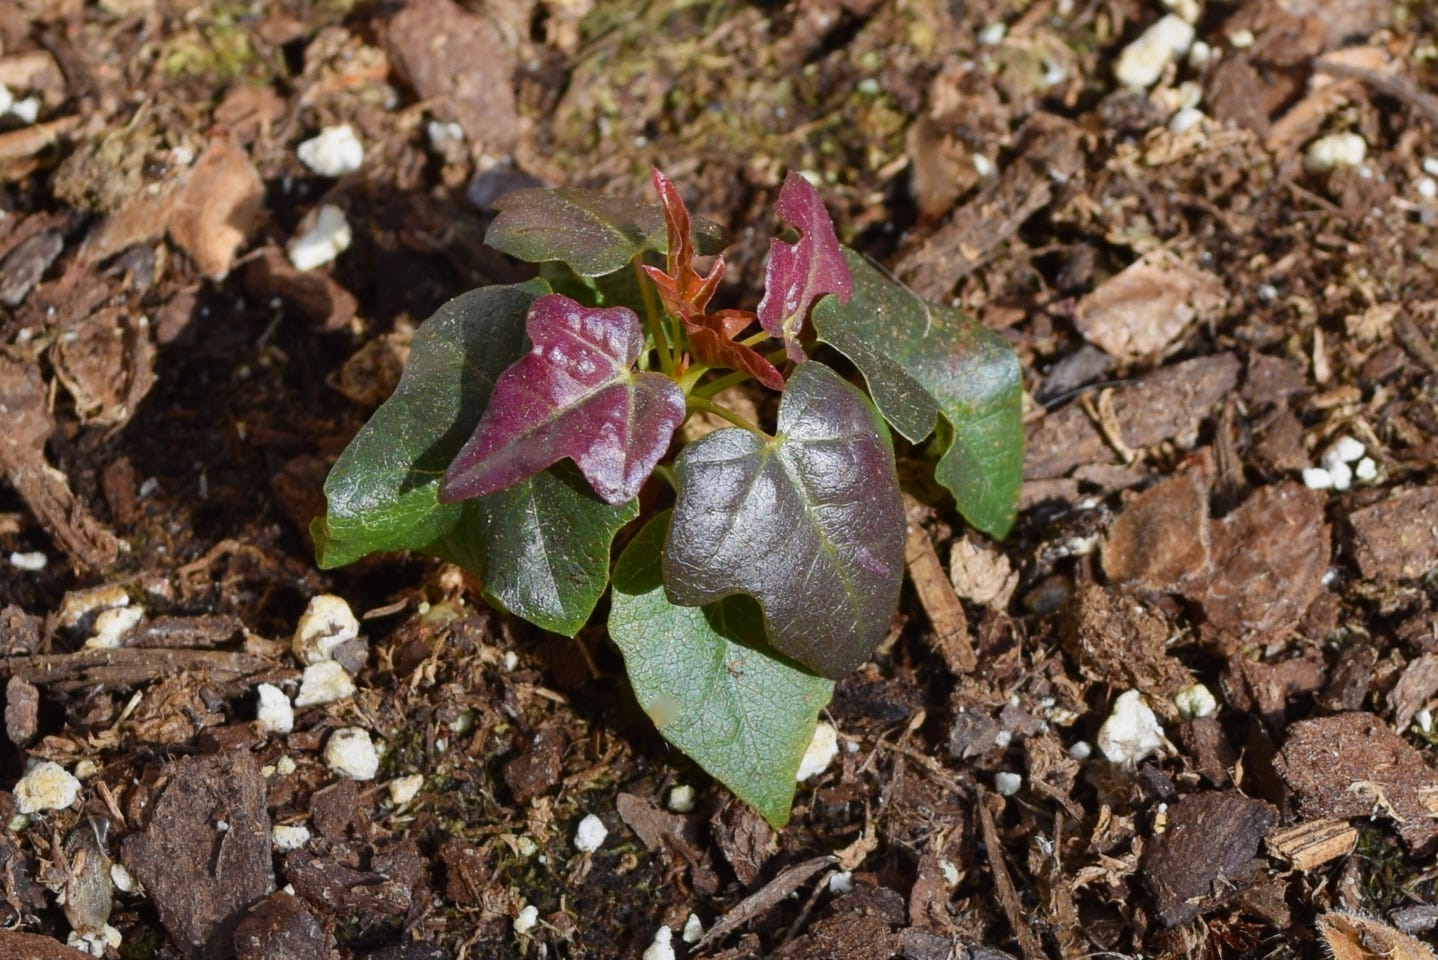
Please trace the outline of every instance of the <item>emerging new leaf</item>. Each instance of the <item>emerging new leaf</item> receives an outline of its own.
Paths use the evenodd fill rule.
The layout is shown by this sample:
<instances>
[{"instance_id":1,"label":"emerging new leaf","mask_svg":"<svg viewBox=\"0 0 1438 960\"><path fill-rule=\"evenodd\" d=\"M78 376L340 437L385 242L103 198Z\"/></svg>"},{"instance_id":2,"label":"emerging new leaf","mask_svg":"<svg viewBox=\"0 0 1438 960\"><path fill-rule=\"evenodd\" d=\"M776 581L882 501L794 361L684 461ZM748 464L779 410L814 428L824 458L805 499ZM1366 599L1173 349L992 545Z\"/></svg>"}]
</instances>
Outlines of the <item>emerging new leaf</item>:
<instances>
[{"instance_id":1,"label":"emerging new leaf","mask_svg":"<svg viewBox=\"0 0 1438 960\"><path fill-rule=\"evenodd\" d=\"M675 461L679 492L663 563L669 599L681 605L704 605L738 593L754 596L762 608L770 641L776 649L826 677L839 677L863 663L884 636L897 603L902 571L905 525L889 432L865 396L826 366L804 362L790 378L779 409L777 436L766 439L744 429L722 428L689 445Z\"/></svg>"},{"instance_id":2,"label":"emerging new leaf","mask_svg":"<svg viewBox=\"0 0 1438 960\"><path fill-rule=\"evenodd\" d=\"M805 317L814 301L828 292L835 294L845 303L849 301L852 280L829 216L817 191L803 176L791 171L784 181L775 208L781 217L801 232L798 243L790 244L776 238L771 240L764 295L758 307L758 318L763 329L783 342L790 360L798 363L805 355L799 339Z\"/></svg>"},{"instance_id":3,"label":"emerging new leaf","mask_svg":"<svg viewBox=\"0 0 1438 960\"><path fill-rule=\"evenodd\" d=\"M666 597L661 580L660 552L669 522L668 513L654 517L629 543L615 566L608 632L624 654L626 668L637 699L662 735L778 827L788 821L799 761L812 738L819 710L828 702L834 684L766 651L763 623L754 601L739 595L705 607L674 606Z\"/></svg>"},{"instance_id":4,"label":"emerging new leaf","mask_svg":"<svg viewBox=\"0 0 1438 960\"><path fill-rule=\"evenodd\" d=\"M769 361L748 345L737 342L733 339L757 318L748 311L730 310L706 313L707 306L724 273L723 256L716 258L707 276L701 275L691 266L695 251L691 238L690 217L681 195L670 180L656 168L652 174L653 184L661 199L667 227L667 273L653 266L643 267L655 285L668 312L683 322L696 361L709 366L741 370L773 390L783 391L783 377Z\"/></svg>"},{"instance_id":5,"label":"emerging new leaf","mask_svg":"<svg viewBox=\"0 0 1438 960\"><path fill-rule=\"evenodd\" d=\"M813 320L818 337L844 354L862 371L876 405L891 424L911 442L919 442L933 430L940 412L952 428L951 441L946 430L940 431L942 453L934 476L954 494L959 510L972 525L992 536L1003 537L1014 523L1023 462L1022 389L1020 366L1012 348L1001 335L958 310L930 304L885 275L852 250L844 250L854 278L854 296L846 306L829 297L815 306Z\"/></svg>"},{"instance_id":6,"label":"emerging new leaf","mask_svg":"<svg viewBox=\"0 0 1438 960\"><path fill-rule=\"evenodd\" d=\"M700 275L693 269L692 262L695 252L690 236L690 217L681 195L670 179L655 167L652 172L652 183L661 200L665 219L668 250L666 257L667 273L651 266L644 267L658 289L667 310L675 316L690 322L702 314L723 276L724 266L722 256L716 259L707 276Z\"/></svg>"},{"instance_id":7,"label":"emerging new leaf","mask_svg":"<svg viewBox=\"0 0 1438 960\"><path fill-rule=\"evenodd\" d=\"M592 309L561 295L552 294L537 298L526 317L526 330L534 348L500 375L481 421L446 473L440 489L440 500L454 502L504 489L566 457L573 459L594 490L606 503L621 504L635 497L668 445L685 412L685 399L678 385L661 374L632 370L645 342L639 318L628 308Z\"/></svg>"}]
</instances>

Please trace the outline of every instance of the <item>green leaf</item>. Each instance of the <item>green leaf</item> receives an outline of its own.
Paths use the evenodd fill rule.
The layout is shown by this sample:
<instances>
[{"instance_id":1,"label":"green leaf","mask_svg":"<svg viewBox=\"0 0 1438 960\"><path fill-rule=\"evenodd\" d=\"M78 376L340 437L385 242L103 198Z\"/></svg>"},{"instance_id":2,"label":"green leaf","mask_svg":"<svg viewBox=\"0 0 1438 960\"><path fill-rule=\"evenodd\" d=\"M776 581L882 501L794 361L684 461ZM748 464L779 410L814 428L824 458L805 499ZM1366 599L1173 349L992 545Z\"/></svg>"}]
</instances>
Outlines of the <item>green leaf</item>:
<instances>
[{"instance_id":1,"label":"green leaf","mask_svg":"<svg viewBox=\"0 0 1438 960\"><path fill-rule=\"evenodd\" d=\"M463 294L443 306L415 333L406 370L392 396L375 413L338 459L325 484L328 512L312 525L319 565L329 570L374 552L414 549L456 562L479 578L490 601L544 628L572 635L588 619L607 582L610 543L617 529L636 515L635 503L611 507L594 498L573 467L559 465L499 493L460 504L439 503L437 488L444 472L479 420L498 375L529 348L523 322L531 302L549 289L540 280L517 286L489 287Z\"/></svg>"},{"instance_id":2,"label":"green leaf","mask_svg":"<svg viewBox=\"0 0 1438 960\"><path fill-rule=\"evenodd\" d=\"M615 272L643 251L666 252L666 226L660 205L610 196L591 190L531 188L512 191L494 205L500 212L487 231L485 242L491 247L527 262L563 261L581 276L596 277ZM722 227L703 219L694 221L694 239L701 253L719 253L729 242Z\"/></svg>"},{"instance_id":3,"label":"green leaf","mask_svg":"<svg viewBox=\"0 0 1438 960\"><path fill-rule=\"evenodd\" d=\"M315 530L319 565L327 569L347 564L371 552L421 548L445 535L460 520L460 506L438 502L437 489L442 475L479 420L497 376L528 349L523 322L532 300L548 291L543 283L532 281L524 285L487 287L463 294L443 305L414 335L408 364L393 395L379 408L338 459L324 486L329 508Z\"/></svg>"},{"instance_id":4,"label":"green leaf","mask_svg":"<svg viewBox=\"0 0 1438 960\"><path fill-rule=\"evenodd\" d=\"M661 550L671 518L667 512L653 518L629 544L616 564L609 622L609 634L622 651L635 695L662 735L778 828L788 821L799 763L813 736L819 710L829 701L833 684L765 651L761 618L752 600L735 596L706 607L678 607L667 599L661 580Z\"/></svg>"},{"instance_id":5,"label":"green leaf","mask_svg":"<svg viewBox=\"0 0 1438 960\"><path fill-rule=\"evenodd\" d=\"M1018 358L1004 337L960 311L928 303L878 270L864 258L846 247L844 253L854 279L853 295L846 305L830 295L814 306L813 321L819 339L835 347L855 363L864 376L876 405L890 423L911 442L917 442L933 431L940 413L952 428L952 441L940 430L941 455L935 477L954 494L959 510L971 524L994 537L1004 537L1014 522L1023 463L1022 384Z\"/></svg>"},{"instance_id":6,"label":"green leaf","mask_svg":"<svg viewBox=\"0 0 1438 960\"><path fill-rule=\"evenodd\" d=\"M763 610L768 636L774 648L824 676L839 677L862 664L885 635L897 604L902 573L905 525L889 432L864 394L821 363L806 362L796 367L779 406L777 436L768 439L744 429L722 428L687 446L675 461L678 496L664 562L666 590L672 602L698 607L740 592L756 598Z\"/></svg>"},{"instance_id":7,"label":"green leaf","mask_svg":"<svg viewBox=\"0 0 1438 960\"><path fill-rule=\"evenodd\" d=\"M609 583L610 544L619 529L639 515L637 500L612 507L597 500L581 473L570 463L561 463L499 492L466 502L459 523L448 533L423 551L458 564L478 576L488 600L544 629L571 636L584 626Z\"/></svg>"}]
</instances>

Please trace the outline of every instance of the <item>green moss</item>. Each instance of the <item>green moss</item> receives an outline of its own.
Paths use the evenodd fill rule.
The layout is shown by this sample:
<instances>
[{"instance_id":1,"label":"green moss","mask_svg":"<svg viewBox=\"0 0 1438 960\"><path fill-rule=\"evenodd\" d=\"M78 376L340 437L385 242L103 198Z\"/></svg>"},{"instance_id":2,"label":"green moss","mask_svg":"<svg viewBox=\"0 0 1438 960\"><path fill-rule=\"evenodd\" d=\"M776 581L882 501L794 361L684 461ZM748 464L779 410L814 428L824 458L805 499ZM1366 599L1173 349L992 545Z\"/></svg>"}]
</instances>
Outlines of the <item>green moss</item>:
<instances>
[{"instance_id":1,"label":"green moss","mask_svg":"<svg viewBox=\"0 0 1438 960\"><path fill-rule=\"evenodd\" d=\"M251 22L254 15L250 4L242 3L217 3L195 8L188 17L189 29L176 32L160 50L160 61L167 75L178 78L196 78L218 83L231 82L254 74L265 62L254 42Z\"/></svg>"}]
</instances>

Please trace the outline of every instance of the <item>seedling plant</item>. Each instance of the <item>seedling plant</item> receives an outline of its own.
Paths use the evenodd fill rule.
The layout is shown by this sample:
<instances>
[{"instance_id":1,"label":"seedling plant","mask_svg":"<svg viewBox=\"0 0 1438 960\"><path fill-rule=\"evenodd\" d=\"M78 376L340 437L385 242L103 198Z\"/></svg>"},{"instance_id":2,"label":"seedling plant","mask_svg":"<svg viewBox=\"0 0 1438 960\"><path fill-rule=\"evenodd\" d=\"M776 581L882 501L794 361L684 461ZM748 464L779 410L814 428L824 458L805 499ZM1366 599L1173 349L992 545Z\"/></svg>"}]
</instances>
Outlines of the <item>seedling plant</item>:
<instances>
[{"instance_id":1,"label":"seedling plant","mask_svg":"<svg viewBox=\"0 0 1438 960\"><path fill-rule=\"evenodd\" d=\"M608 633L621 651L638 700L664 736L777 826L788 820L799 762L837 679L865 662L885 635L899 601L906 526L891 431L935 456L934 476L973 527L1001 537L1013 522L1022 458L1019 364L1005 340L958 310L926 302L841 243L816 189L796 173L785 178L774 209L794 232L771 241L763 296L754 310L710 308L724 274L723 241L720 228L691 218L675 184L655 169L656 205L577 190L521 190L504 197L485 241L502 252L542 266L534 281L476 289L445 304L416 333L400 384L340 456L326 482L327 512L312 526L321 567L334 568L376 551L416 550L458 564L478 578L488 601L545 629L573 637L609 590ZM762 423L723 401L740 384L779 395L774 424ZM723 425L684 444L681 425L698 414ZM615 535L636 520L641 524L611 565Z\"/></svg>"}]
</instances>

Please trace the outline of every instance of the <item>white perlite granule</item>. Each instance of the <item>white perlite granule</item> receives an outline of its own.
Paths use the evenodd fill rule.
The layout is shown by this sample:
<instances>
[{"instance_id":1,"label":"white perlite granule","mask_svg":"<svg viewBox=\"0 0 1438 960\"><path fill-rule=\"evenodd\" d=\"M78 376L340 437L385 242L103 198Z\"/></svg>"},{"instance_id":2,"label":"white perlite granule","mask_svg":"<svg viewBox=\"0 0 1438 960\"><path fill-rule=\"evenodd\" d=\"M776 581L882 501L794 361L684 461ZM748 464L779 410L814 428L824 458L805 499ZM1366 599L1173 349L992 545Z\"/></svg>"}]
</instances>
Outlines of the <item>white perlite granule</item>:
<instances>
[{"instance_id":1,"label":"white perlite granule","mask_svg":"<svg viewBox=\"0 0 1438 960\"><path fill-rule=\"evenodd\" d=\"M593 814L589 814L584 817L578 825L574 839L574 845L580 852L593 852L599 849L608 835L608 830L600 818Z\"/></svg>"},{"instance_id":2,"label":"white perlite granule","mask_svg":"<svg viewBox=\"0 0 1438 960\"><path fill-rule=\"evenodd\" d=\"M334 731L327 742L324 753L325 762L334 772L354 780L365 781L373 779L378 772L379 757L368 731L361 728L349 727Z\"/></svg>"}]
</instances>

